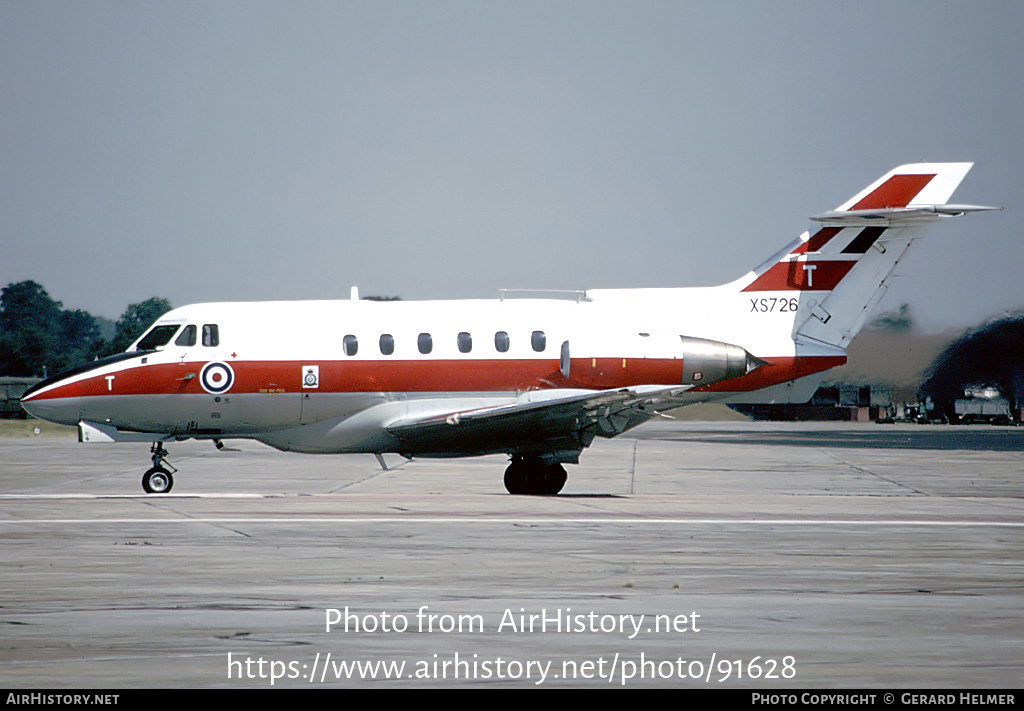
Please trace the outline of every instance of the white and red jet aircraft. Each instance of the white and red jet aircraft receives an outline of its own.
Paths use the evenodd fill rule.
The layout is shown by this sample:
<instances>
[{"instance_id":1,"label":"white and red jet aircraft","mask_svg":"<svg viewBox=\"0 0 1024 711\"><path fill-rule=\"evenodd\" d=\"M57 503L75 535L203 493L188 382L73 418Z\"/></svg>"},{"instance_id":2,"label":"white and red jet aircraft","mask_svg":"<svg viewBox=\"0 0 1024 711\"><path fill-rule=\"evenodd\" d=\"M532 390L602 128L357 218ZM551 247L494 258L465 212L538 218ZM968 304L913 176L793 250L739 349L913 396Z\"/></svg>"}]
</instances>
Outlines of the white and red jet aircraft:
<instances>
[{"instance_id":1,"label":"white and red jet aircraft","mask_svg":"<svg viewBox=\"0 0 1024 711\"><path fill-rule=\"evenodd\" d=\"M972 164L966 163L907 164L891 171L832 212L810 218L821 224L739 279L719 287L597 290L582 292L574 299L519 299L411 302L338 301L193 304L167 313L127 351L44 380L23 395L23 407L37 418L78 426L81 442L151 441L153 466L142 479L149 493L169 492L173 481L163 444L169 440L251 438L282 450L315 453L373 453L396 453L409 457L450 457L508 453L505 487L513 494L558 494L567 479L561 463L574 462L595 437L614 437L668 409L696 402L807 402L827 369L846 362L845 349L885 291L888 278L916 238L933 222L989 207L945 204Z\"/></svg>"}]
</instances>

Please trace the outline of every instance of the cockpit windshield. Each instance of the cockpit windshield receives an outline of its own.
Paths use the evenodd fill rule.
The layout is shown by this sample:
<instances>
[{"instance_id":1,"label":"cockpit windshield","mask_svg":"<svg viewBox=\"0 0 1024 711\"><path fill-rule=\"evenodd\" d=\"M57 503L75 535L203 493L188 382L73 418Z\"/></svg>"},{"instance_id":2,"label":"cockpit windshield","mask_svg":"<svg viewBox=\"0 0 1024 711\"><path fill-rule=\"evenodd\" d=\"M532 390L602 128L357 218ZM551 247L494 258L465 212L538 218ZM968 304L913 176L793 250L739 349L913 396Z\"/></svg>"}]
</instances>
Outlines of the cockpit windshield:
<instances>
[{"instance_id":1,"label":"cockpit windshield","mask_svg":"<svg viewBox=\"0 0 1024 711\"><path fill-rule=\"evenodd\" d=\"M167 344L179 329L181 325L158 325L151 329L137 344L136 350L153 350Z\"/></svg>"}]
</instances>

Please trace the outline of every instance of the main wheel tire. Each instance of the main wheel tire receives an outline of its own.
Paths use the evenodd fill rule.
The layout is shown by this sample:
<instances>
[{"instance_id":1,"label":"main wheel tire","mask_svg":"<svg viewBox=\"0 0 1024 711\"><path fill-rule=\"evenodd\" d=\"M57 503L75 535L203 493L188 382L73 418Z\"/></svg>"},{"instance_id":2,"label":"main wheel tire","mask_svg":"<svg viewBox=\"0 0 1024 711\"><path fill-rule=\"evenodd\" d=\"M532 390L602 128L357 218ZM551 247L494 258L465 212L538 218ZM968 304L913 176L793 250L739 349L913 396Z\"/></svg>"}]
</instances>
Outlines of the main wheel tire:
<instances>
[{"instance_id":1,"label":"main wheel tire","mask_svg":"<svg viewBox=\"0 0 1024 711\"><path fill-rule=\"evenodd\" d=\"M560 463L546 464L538 458L532 457L516 457L505 472L504 481L507 491L514 495L536 495L551 496L559 493L567 480L567 475Z\"/></svg>"},{"instance_id":2,"label":"main wheel tire","mask_svg":"<svg viewBox=\"0 0 1024 711\"><path fill-rule=\"evenodd\" d=\"M173 485L173 478L170 472L160 467L153 467L146 472L142 479L142 484L143 488L147 493L154 494L161 494L170 492Z\"/></svg>"},{"instance_id":3,"label":"main wheel tire","mask_svg":"<svg viewBox=\"0 0 1024 711\"><path fill-rule=\"evenodd\" d=\"M529 482L529 493L536 495L553 496L559 493L567 481L567 475L561 464L554 463L549 465L540 465L530 473Z\"/></svg>"},{"instance_id":4,"label":"main wheel tire","mask_svg":"<svg viewBox=\"0 0 1024 711\"><path fill-rule=\"evenodd\" d=\"M527 471L527 467L521 459L514 459L506 470L504 477L504 484L509 494L516 495L523 495L528 493Z\"/></svg>"}]
</instances>

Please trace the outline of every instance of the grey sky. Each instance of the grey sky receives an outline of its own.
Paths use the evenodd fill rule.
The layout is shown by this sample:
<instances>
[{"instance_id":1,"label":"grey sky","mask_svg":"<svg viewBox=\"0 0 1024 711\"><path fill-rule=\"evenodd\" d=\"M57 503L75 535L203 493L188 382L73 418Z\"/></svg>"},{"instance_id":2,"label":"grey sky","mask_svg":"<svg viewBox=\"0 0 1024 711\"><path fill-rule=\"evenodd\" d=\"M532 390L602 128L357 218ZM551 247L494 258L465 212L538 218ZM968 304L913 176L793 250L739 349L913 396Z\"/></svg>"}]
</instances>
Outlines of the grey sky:
<instances>
[{"instance_id":1,"label":"grey sky","mask_svg":"<svg viewBox=\"0 0 1024 711\"><path fill-rule=\"evenodd\" d=\"M0 284L35 279L66 306L114 318L130 303L161 295L176 305L215 300L346 298L353 283L364 293L419 298L493 297L499 287L562 288L711 285L736 278L811 225L806 217L833 208L897 164L922 160L976 162L953 200L1007 208L939 226L906 264L881 309L907 301L926 327L961 326L1024 307L1024 236L1018 222L1024 178L1024 3L1012 2L403 2L0 2Z\"/></svg>"}]
</instances>

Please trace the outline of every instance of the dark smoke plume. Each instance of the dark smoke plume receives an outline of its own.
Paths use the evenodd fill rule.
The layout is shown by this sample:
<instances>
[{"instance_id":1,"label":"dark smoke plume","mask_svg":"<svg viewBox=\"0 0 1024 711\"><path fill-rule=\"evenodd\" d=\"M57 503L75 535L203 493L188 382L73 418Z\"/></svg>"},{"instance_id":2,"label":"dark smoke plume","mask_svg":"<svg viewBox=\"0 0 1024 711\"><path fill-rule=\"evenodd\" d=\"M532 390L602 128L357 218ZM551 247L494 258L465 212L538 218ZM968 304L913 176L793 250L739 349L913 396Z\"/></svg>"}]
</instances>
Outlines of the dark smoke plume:
<instances>
[{"instance_id":1,"label":"dark smoke plume","mask_svg":"<svg viewBox=\"0 0 1024 711\"><path fill-rule=\"evenodd\" d=\"M966 388L977 387L995 387L1009 402L1012 411L1024 406L1024 313L986 323L969 331L949 345L933 362L921 387L922 396L931 396L936 403L950 403L962 397Z\"/></svg>"}]
</instances>

